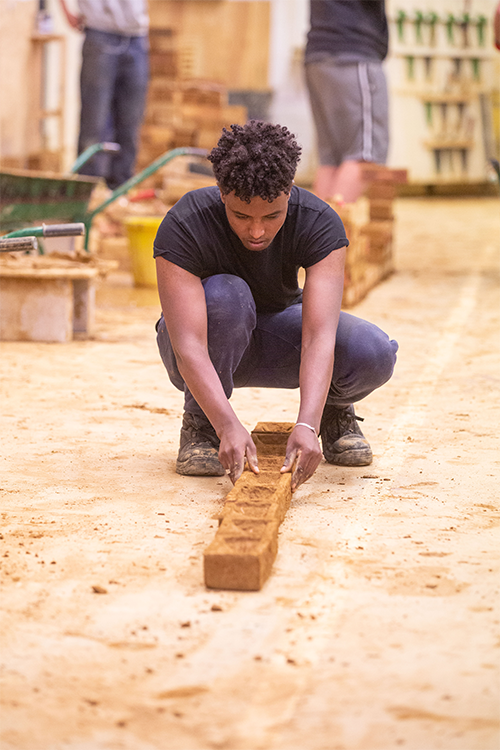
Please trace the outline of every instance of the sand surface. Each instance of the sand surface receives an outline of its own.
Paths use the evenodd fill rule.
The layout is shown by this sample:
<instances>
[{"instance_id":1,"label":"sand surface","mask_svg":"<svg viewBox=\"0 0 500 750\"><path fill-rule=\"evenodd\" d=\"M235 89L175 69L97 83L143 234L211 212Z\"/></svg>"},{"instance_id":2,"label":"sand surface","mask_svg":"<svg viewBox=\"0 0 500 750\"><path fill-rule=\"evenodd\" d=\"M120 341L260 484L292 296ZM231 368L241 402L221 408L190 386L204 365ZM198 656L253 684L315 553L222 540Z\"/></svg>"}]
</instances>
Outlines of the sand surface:
<instances>
[{"instance_id":1,"label":"sand surface","mask_svg":"<svg viewBox=\"0 0 500 750\"><path fill-rule=\"evenodd\" d=\"M270 579L260 593L209 591L203 586L202 553L213 538L229 479L179 477L174 471L182 406L180 395L170 384L157 353L153 327L159 311L156 292L106 284L99 289L96 338L67 344L1 343L0 558L0 749L9 750L497 750L500 746L499 678L500 632L499 561L500 199L406 199L397 201L396 273L350 312L375 322L400 342L399 360L393 380L356 407L375 455L372 467L343 469L323 463L313 478L296 492L279 536L279 553ZM247 388L234 394L234 406L249 430L259 421L294 421L297 393Z\"/></svg>"}]
</instances>

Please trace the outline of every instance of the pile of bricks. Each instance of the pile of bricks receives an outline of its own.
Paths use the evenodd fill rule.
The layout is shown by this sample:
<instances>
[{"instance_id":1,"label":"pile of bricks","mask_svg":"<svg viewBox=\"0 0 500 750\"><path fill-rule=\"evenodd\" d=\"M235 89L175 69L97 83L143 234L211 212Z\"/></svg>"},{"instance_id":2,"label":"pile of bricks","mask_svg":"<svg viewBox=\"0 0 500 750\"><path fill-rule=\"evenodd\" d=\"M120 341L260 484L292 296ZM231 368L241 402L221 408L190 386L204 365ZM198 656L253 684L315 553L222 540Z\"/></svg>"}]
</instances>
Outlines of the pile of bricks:
<instances>
[{"instance_id":1,"label":"pile of bricks","mask_svg":"<svg viewBox=\"0 0 500 750\"><path fill-rule=\"evenodd\" d=\"M363 196L353 204L340 204L333 201L331 205L341 217L350 243L346 255L343 307L352 307L363 299L369 291L394 271L393 245L394 219L393 203L397 193L397 185L406 182L406 171L367 165L369 185Z\"/></svg>"},{"instance_id":2,"label":"pile of bricks","mask_svg":"<svg viewBox=\"0 0 500 750\"><path fill-rule=\"evenodd\" d=\"M179 147L188 146L210 149L215 146L223 128L235 123L244 124L247 119L247 107L228 104L228 93L225 87L215 82L198 80L189 77L189 60L184 60L182 49L177 47L175 35L168 29L150 29L150 56L151 76L144 122L141 130L137 169L143 169L168 150ZM158 185L162 179L157 178Z\"/></svg>"}]
</instances>

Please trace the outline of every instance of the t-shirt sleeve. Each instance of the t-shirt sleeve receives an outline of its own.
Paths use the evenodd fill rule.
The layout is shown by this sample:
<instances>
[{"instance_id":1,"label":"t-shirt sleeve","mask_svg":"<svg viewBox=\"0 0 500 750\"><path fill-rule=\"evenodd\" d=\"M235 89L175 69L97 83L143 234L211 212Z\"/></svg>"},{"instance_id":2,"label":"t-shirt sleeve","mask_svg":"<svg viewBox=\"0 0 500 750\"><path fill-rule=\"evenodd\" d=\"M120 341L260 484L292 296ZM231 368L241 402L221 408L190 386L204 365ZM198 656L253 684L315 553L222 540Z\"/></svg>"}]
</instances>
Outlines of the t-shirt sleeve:
<instances>
[{"instance_id":1,"label":"t-shirt sleeve","mask_svg":"<svg viewBox=\"0 0 500 750\"><path fill-rule=\"evenodd\" d=\"M303 237L302 248L302 257L298 259L300 265L305 268L309 267L313 265L326 257L332 252L349 244L343 223L339 216L330 206L326 206L324 210L319 213L315 221L311 225L307 234Z\"/></svg>"},{"instance_id":2,"label":"t-shirt sleeve","mask_svg":"<svg viewBox=\"0 0 500 750\"><path fill-rule=\"evenodd\" d=\"M154 258L163 257L187 271L197 276L202 277L202 267L199 259L199 255L196 251L198 244L194 236L185 223L180 223L172 212L168 212L159 226L154 242L153 249L153 254Z\"/></svg>"}]
</instances>

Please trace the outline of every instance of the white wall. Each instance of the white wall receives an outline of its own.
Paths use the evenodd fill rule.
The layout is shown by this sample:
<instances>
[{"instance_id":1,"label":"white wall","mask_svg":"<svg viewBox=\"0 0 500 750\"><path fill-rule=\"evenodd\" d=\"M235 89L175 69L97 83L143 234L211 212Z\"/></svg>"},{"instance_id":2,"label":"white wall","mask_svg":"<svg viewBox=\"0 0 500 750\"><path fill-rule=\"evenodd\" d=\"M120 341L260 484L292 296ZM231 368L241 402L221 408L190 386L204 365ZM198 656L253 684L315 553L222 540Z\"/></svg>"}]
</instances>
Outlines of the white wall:
<instances>
[{"instance_id":1,"label":"white wall","mask_svg":"<svg viewBox=\"0 0 500 750\"><path fill-rule=\"evenodd\" d=\"M67 22L58 0L47 0L47 9L53 18L54 24L54 32L66 36L66 50L65 123L63 167L64 171L69 170L77 155L77 143L79 128L80 103L79 78L81 59L81 48L83 41L83 35L79 32L72 29ZM66 0L69 9L76 12L77 8L76 0ZM55 81L56 76L52 76L50 80Z\"/></svg>"},{"instance_id":2,"label":"white wall","mask_svg":"<svg viewBox=\"0 0 500 750\"><path fill-rule=\"evenodd\" d=\"M271 24L269 84L274 93L270 116L271 121L287 126L295 135L303 150L297 174L297 180L303 182L312 182L316 163L316 155L314 129L310 111L308 96L304 78L303 55L309 23L309 0L271 0Z\"/></svg>"}]
</instances>

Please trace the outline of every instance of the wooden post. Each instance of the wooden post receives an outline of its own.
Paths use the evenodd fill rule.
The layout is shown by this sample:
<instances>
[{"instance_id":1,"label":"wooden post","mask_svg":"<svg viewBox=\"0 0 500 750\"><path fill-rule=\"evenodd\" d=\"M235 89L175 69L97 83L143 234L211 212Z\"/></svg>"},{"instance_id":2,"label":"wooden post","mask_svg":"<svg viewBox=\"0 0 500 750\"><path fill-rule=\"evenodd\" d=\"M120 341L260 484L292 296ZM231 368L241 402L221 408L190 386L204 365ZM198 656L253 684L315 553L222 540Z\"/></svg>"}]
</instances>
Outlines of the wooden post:
<instances>
[{"instance_id":1,"label":"wooden post","mask_svg":"<svg viewBox=\"0 0 500 750\"><path fill-rule=\"evenodd\" d=\"M204 553L204 573L206 586L210 588L242 590L260 590L270 574L277 551L278 530L291 501L291 473L279 474L284 461L287 441L294 423L258 423L251 433L257 448L260 473L256 475L247 469L228 494L219 521L219 528L213 541Z\"/></svg>"}]
</instances>

